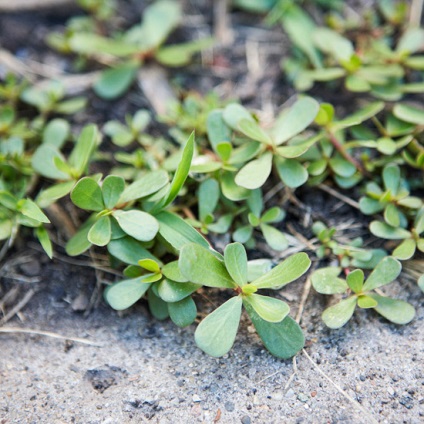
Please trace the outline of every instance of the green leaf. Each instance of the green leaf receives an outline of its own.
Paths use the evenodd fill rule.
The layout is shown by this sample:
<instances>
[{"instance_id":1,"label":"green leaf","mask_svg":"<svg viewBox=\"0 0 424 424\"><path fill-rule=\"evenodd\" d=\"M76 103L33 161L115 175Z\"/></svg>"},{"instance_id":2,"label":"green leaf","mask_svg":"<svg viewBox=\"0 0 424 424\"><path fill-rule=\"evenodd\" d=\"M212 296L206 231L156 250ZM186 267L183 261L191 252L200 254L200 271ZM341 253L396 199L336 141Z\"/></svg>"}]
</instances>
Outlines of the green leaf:
<instances>
[{"instance_id":1,"label":"green leaf","mask_svg":"<svg viewBox=\"0 0 424 424\"><path fill-rule=\"evenodd\" d=\"M163 320L167 318L168 318L169 315L168 304L155 294L154 290L152 290L156 287L154 286L149 290L148 295L148 302L150 311L155 318L159 320Z\"/></svg>"},{"instance_id":2,"label":"green leaf","mask_svg":"<svg viewBox=\"0 0 424 424\"><path fill-rule=\"evenodd\" d=\"M53 185L44 190L40 191L36 199L35 198L36 202L41 208L45 208L49 206L57 200L65 196L70 193L75 184L74 180L65 182Z\"/></svg>"},{"instance_id":3,"label":"green leaf","mask_svg":"<svg viewBox=\"0 0 424 424\"><path fill-rule=\"evenodd\" d=\"M125 233L140 241L148 241L153 240L159 230L159 223L153 216L143 211L133 210L127 211L117 210L113 212L113 216L117 221L119 225Z\"/></svg>"},{"instance_id":4,"label":"green leaf","mask_svg":"<svg viewBox=\"0 0 424 424\"><path fill-rule=\"evenodd\" d=\"M68 164L78 172L78 176L82 175L85 171L88 164L91 156L93 152L97 145L97 142L99 138L99 133L96 125L90 124L84 127L81 132L79 136L76 144L69 157Z\"/></svg>"},{"instance_id":5,"label":"green leaf","mask_svg":"<svg viewBox=\"0 0 424 424\"><path fill-rule=\"evenodd\" d=\"M162 64L167 66L178 67L183 66L189 64L194 54L201 51L213 46L214 42L214 38L204 38L174 45L171 45L160 48L155 54L156 60Z\"/></svg>"},{"instance_id":6,"label":"green leaf","mask_svg":"<svg viewBox=\"0 0 424 424\"><path fill-rule=\"evenodd\" d=\"M214 110L209 113L207 118L206 125L208 138L211 145L215 152L217 152L217 146L221 143L230 142L231 138L231 130L226 124L223 117L223 110Z\"/></svg>"},{"instance_id":7,"label":"green leaf","mask_svg":"<svg viewBox=\"0 0 424 424\"><path fill-rule=\"evenodd\" d=\"M179 266L182 274L191 282L211 287L215 287L234 288L236 285L227 270L223 262L218 259L211 251L201 246L194 243L191 243L184 246L180 251Z\"/></svg>"},{"instance_id":8,"label":"green leaf","mask_svg":"<svg viewBox=\"0 0 424 424\"><path fill-rule=\"evenodd\" d=\"M123 178L118 176L110 175L103 180L102 186L102 193L104 204L107 209L113 209L117 204L119 199L125 188L125 182Z\"/></svg>"},{"instance_id":9,"label":"green leaf","mask_svg":"<svg viewBox=\"0 0 424 424\"><path fill-rule=\"evenodd\" d=\"M186 282L183 283L179 282L175 282L167 279L163 279L157 286L158 294L163 301L168 302L177 302L189 296L194 292L198 290L202 285Z\"/></svg>"},{"instance_id":10,"label":"green leaf","mask_svg":"<svg viewBox=\"0 0 424 424\"><path fill-rule=\"evenodd\" d=\"M363 287L363 291L369 291L382 286L388 284L396 279L399 275L401 271L402 267L399 261L392 257L386 257L379 263L369 276L366 281Z\"/></svg>"},{"instance_id":11,"label":"green leaf","mask_svg":"<svg viewBox=\"0 0 424 424\"><path fill-rule=\"evenodd\" d=\"M334 122L332 126L333 131L342 129L358 125L374 116L384 109L384 102L380 101L375 102L371 103L344 119L339 121Z\"/></svg>"},{"instance_id":12,"label":"green leaf","mask_svg":"<svg viewBox=\"0 0 424 424\"><path fill-rule=\"evenodd\" d=\"M289 109L282 112L277 118L272 132L275 144L278 146L301 132L313 122L319 110L319 105L317 101L309 97L302 97L295 102Z\"/></svg>"},{"instance_id":13,"label":"green leaf","mask_svg":"<svg viewBox=\"0 0 424 424\"><path fill-rule=\"evenodd\" d=\"M162 274L167 278L173 281L174 282L183 283L187 282L187 280L182 274L179 268L178 264L178 260L170 262L163 266L162 270Z\"/></svg>"},{"instance_id":14,"label":"green leaf","mask_svg":"<svg viewBox=\"0 0 424 424\"><path fill-rule=\"evenodd\" d=\"M198 201L199 217L201 222L204 222L206 217L210 214L213 214L218 202L220 194L219 184L214 178L209 178L201 183L199 187L198 194Z\"/></svg>"},{"instance_id":15,"label":"green leaf","mask_svg":"<svg viewBox=\"0 0 424 424\"><path fill-rule=\"evenodd\" d=\"M142 198L146 197L158 191L162 188L165 187L168 182L168 174L162 170L150 172L144 175L125 188L119 199L118 204L124 204L131 201Z\"/></svg>"},{"instance_id":16,"label":"green leaf","mask_svg":"<svg viewBox=\"0 0 424 424\"><path fill-rule=\"evenodd\" d=\"M381 211L384 209L384 205L379 201L375 199L372 199L368 197L362 197L361 199L360 197L359 205L361 212L367 215L371 215Z\"/></svg>"},{"instance_id":17,"label":"green leaf","mask_svg":"<svg viewBox=\"0 0 424 424\"><path fill-rule=\"evenodd\" d=\"M104 246L108 244L111 238L111 224L109 216L101 216L95 223L91 228L88 233L87 237L90 242L91 243L98 246Z\"/></svg>"},{"instance_id":18,"label":"green leaf","mask_svg":"<svg viewBox=\"0 0 424 424\"><path fill-rule=\"evenodd\" d=\"M301 186L307 181L308 177L308 173L306 169L297 161L292 159L284 159L276 156L275 161L275 165L278 173L280 177L284 184L291 188L296 188Z\"/></svg>"},{"instance_id":19,"label":"green leaf","mask_svg":"<svg viewBox=\"0 0 424 424\"><path fill-rule=\"evenodd\" d=\"M93 33L88 33L80 32L72 35L68 42L71 49L75 52L87 55L106 54L119 57L123 57L131 55L137 52L138 50L137 46L126 43L124 41L116 40L110 38L102 37Z\"/></svg>"},{"instance_id":20,"label":"green leaf","mask_svg":"<svg viewBox=\"0 0 424 424\"><path fill-rule=\"evenodd\" d=\"M272 152L266 152L257 159L250 162L240 169L236 176L235 180L236 184L242 187L252 190L261 187L265 183L269 176L271 172L272 164Z\"/></svg>"},{"instance_id":21,"label":"green leaf","mask_svg":"<svg viewBox=\"0 0 424 424\"><path fill-rule=\"evenodd\" d=\"M260 227L268 246L277 251L282 251L288 248L288 241L284 233L273 227L267 224L261 223Z\"/></svg>"},{"instance_id":22,"label":"green leaf","mask_svg":"<svg viewBox=\"0 0 424 424\"><path fill-rule=\"evenodd\" d=\"M223 118L227 125L233 129L238 131L238 125L240 121L245 120L255 122L254 118L251 115L243 106L233 103L235 104L230 104L226 106L223 112Z\"/></svg>"},{"instance_id":23,"label":"green leaf","mask_svg":"<svg viewBox=\"0 0 424 424\"><path fill-rule=\"evenodd\" d=\"M40 226L35 229L35 232L36 236L44 250L50 259L52 259L53 255L53 253L52 244L47 231L44 226ZM1 227L1 222L0 225ZM1 229L0 232L1 234Z\"/></svg>"},{"instance_id":24,"label":"green leaf","mask_svg":"<svg viewBox=\"0 0 424 424\"><path fill-rule=\"evenodd\" d=\"M107 303L115 310L123 310L128 308L137 302L146 292L151 285L152 284L144 282L145 276L141 276L133 279L126 280L113 284L105 289L104 296Z\"/></svg>"},{"instance_id":25,"label":"green leaf","mask_svg":"<svg viewBox=\"0 0 424 424\"><path fill-rule=\"evenodd\" d=\"M149 258L143 258L138 261L138 265L142 268L156 274L161 272L158 262Z\"/></svg>"},{"instance_id":26,"label":"green leaf","mask_svg":"<svg viewBox=\"0 0 424 424\"><path fill-rule=\"evenodd\" d=\"M224 196L228 199L234 201L239 201L248 198L250 194L250 190L244 188L237 185L235 181L235 176L233 172L225 171L221 176L221 189Z\"/></svg>"},{"instance_id":27,"label":"green leaf","mask_svg":"<svg viewBox=\"0 0 424 424\"><path fill-rule=\"evenodd\" d=\"M194 132L192 132L185 145L180 163L172 181L170 191L168 196L163 207L170 204L177 196L179 192L183 186L189 173L194 151Z\"/></svg>"},{"instance_id":28,"label":"green leaf","mask_svg":"<svg viewBox=\"0 0 424 424\"><path fill-rule=\"evenodd\" d=\"M71 239L67 242L66 247L66 253L70 256L77 256L81 254L91 247L91 242L88 241L88 233L95 221L95 216L93 215L83 224Z\"/></svg>"},{"instance_id":29,"label":"green leaf","mask_svg":"<svg viewBox=\"0 0 424 424\"><path fill-rule=\"evenodd\" d=\"M284 13L281 14L281 21L286 32L295 46L299 48L309 59L315 68L322 68L322 61L319 52L313 44L313 33L316 28L316 25L307 12L302 9L302 7L298 6L293 2L289 7L285 8Z\"/></svg>"},{"instance_id":30,"label":"green leaf","mask_svg":"<svg viewBox=\"0 0 424 424\"><path fill-rule=\"evenodd\" d=\"M1 219L0 222L0 240L5 240L9 238L11 236L13 228L13 224L11 220L9 219ZM42 227L38 227L36 228L40 228Z\"/></svg>"},{"instance_id":31,"label":"green leaf","mask_svg":"<svg viewBox=\"0 0 424 424\"><path fill-rule=\"evenodd\" d=\"M115 99L123 95L129 88L135 79L138 68L138 65L131 63L127 64L115 68L107 69L101 72L99 79L93 84L93 88L96 94L100 97L107 100Z\"/></svg>"},{"instance_id":32,"label":"green leaf","mask_svg":"<svg viewBox=\"0 0 424 424\"><path fill-rule=\"evenodd\" d=\"M70 126L68 122L63 119L57 118L52 120L44 127L43 132L42 138L45 145L51 145L59 149L61 148L69 136L70 132Z\"/></svg>"},{"instance_id":33,"label":"green leaf","mask_svg":"<svg viewBox=\"0 0 424 424\"><path fill-rule=\"evenodd\" d=\"M158 261L141 243L134 239L130 237L125 237L114 240L112 240L108 243L107 248L110 254L126 264L134 265L138 265L139 260L148 258L153 260L157 262Z\"/></svg>"},{"instance_id":34,"label":"green leaf","mask_svg":"<svg viewBox=\"0 0 424 424\"><path fill-rule=\"evenodd\" d=\"M396 52L403 54L407 54L409 55L414 53L423 49L424 41L424 29L420 28L413 27L411 26L404 32L399 40L396 48Z\"/></svg>"},{"instance_id":35,"label":"green leaf","mask_svg":"<svg viewBox=\"0 0 424 424\"><path fill-rule=\"evenodd\" d=\"M415 240L411 239L405 239L400 245L396 247L392 254L396 259L402 260L406 260L410 259L414 256L416 249L416 244Z\"/></svg>"},{"instance_id":36,"label":"green leaf","mask_svg":"<svg viewBox=\"0 0 424 424\"><path fill-rule=\"evenodd\" d=\"M313 42L318 48L324 52L333 56L340 62L345 62L349 61L354 53L354 48L350 40L342 36L335 31L328 28L321 27L323 28L317 28L313 33Z\"/></svg>"},{"instance_id":37,"label":"green leaf","mask_svg":"<svg viewBox=\"0 0 424 424\"><path fill-rule=\"evenodd\" d=\"M418 279L418 285L423 292L424 292L424 275L420 275L422 276Z\"/></svg>"},{"instance_id":38,"label":"green leaf","mask_svg":"<svg viewBox=\"0 0 424 424\"><path fill-rule=\"evenodd\" d=\"M144 11L142 24L140 26L136 26L127 33L126 40L129 42L137 43L139 46L139 50L147 52L155 49L162 44L173 30L178 26L181 21L182 17L181 5L177 2L170 0L159 0L147 7Z\"/></svg>"},{"instance_id":39,"label":"green leaf","mask_svg":"<svg viewBox=\"0 0 424 424\"><path fill-rule=\"evenodd\" d=\"M76 184L71 193L71 199L73 203L77 206L82 209L94 211L98 212L102 211L105 207L103 200L102 192L97 182L93 179L89 177L84 177Z\"/></svg>"},{"instance_id":40,"label":"green leaf","mask_svg":"<svg viewBox=\"0 0 424 424\"><path fill-rule=\"evenodd\" d=\"M258 125L258 123L250 119L243 119L238 122L238 127L239 131L248 137L254 140L265 144L272 145L272 140L270 136Z\"/></svg>"},{"instance_id":41,"label":"green leaf","mask_svg":"<svg viewBox=\"0 0 424 424\"><path fill-rule=\"evenodd\" d=\"M189 224L177 215L166 211L164 211L155 216L159 223L159 234L174 248L179 251L187 244L191 243L195 243L208 249L209 248L209 244L206 239Z\"/></svg>"},{"instance_id":42,"label":"green leaf","mask_svg":"<svg viewBox=\"0 0 424 424\"><path fill-rule=\"evenodd\" d=\"M362 270L358 269L351 272L347 275L346 281L351 290L356 293L360 293L362 291L364 280L364 274Z\"/></svg>"},{"instance_id":43,"label":"green leaf","mask_svg":"<svg viewBox=\"0 0 424 424\"><path fill-rule=\"evenodd\" d=\"M375 308L377 305L377 301L372 298L372 297L366 295L362 295L358 297L357 303L360 308L365 309Z\"/></svg>"},{"instance_id":44,"label":"green leaf","mask_svg":"<svg viewBox=\"0 0 424 424\"><path fill-rule=\"evenodd\" d=\"M408 123L419 125L424 125L424 109L412 106L406 105L408 104L396 103L393 109L393 113L395 117L399 119Z\"/></svg>"},{"instance_id":45,"label":"green leaf","mask_svg":"<svg viewBox=\"0 0 424 424\"><path fill-rule=\"evenodd\" d=\"M341 271L341 267L326 267L318 270L313 273L311 277L311 281L314 288L318 293L325 294L333 294L344 293L348 288L346 281L338 277Z\"/></svg>"},{"instance_id":46,"label":"green leaf","mask_svg":"<svg viewBox=\"0 0 424 424\"><path fill-rule=\"evenodd\" d=\"M397 165L388 165L384 167L382 175L384 184L386 190L390 190L390 192L394 195L396 195L398 191L401 180L400 169Z\"/></svg>"},{"instance_id":47,"label":"green leaf","mask_svg":"<svg viewBox=\"0 0 424 424\"><path fill-rule=\"evenodd\" d=\"M234 281L240 286L244 286L247 282L247 257L245 249L242 244L238 243L231 243L226 246L224 252L224 258L225 266L229 274Z\"/></svg>"},{"instance_id":48,"label":"green leaf","mask_svg":"<svg viewBox=\"0 0 424 424\"><path fill-rule=\"evenodd\" d=\"M278 155L284 158L291 159L296 158L308 152L309 149L318 141L323 137L323 133L319 133L319 134L304 141L287 145L281 147L277 147L276 151Z\"/></svg>"},{"instance_id":49,"label":"green leaf","mask_svg":"<svg viewBox=\"0 0 424 424\"><path fill-rule=\"evenodd\" d=\"M398 227L400 224L400 213L396 206L394 204L390 203L385 207L384 214L384 218L387 223L391 226L394 227Z\"/></svg>"},{"instance_id":50,"label":"green leaf","mask_svg":"<svg viewBox=\"0 0 424 424\"><path fill-rule=\"evenodd\" d=\"M243 304L249 304L262 319L269 322L276 323L282 321L288 314L290 310L289 306L284 302L280 300L266 296L255 294L243 297Z\"/></svg>"},{"instance_id":51,"label":"green leaf","mask_svg":"<svg viewBox=\"0 0 424 424\"><path fill-rule=\"evenodd\" d=\"M395 228L391 226L384 222L376 221L372 221L370 225L370 230L372 234L376 236L384 239L395 240L409 238L411 237L411 233L403 228Z\"/></svg>"},{"instance_id":52,"label":"green leaf","mask_svg":"<svg viewBox=\"0 0 424 424\"><path fill-rule=\"evenodd\" d=\"M348 178L354 175L356 171L356 166L341 157L337 156L330 159L329 164L333 171L337 174L343 177Z\"/></svg>"},{"instance_id":53,"label":"green leaf","mask_svg":"<svg viewBox=\"0 0 424 424\"><path fill-rule=\"evenodd\" d=\"M242 305L242 300L240 295L232 298L218 308L201 321L195 332L195 341L198 347L206 353L212 356L217 357L223 356L230 350L234 343L238 328L241 315Z\"/></svg>"},{"instance_id":54,"label":"green leaf","mask_svg":"<svg viewBox=\"0 0 424 424\"><path fill-rule=\"evenodd\" d=\"M324 322L329 328L336 329L340 328L346 324L352 316L354 312L356 306L357 300L357 296L352 296L343 300L337 304L326 309L322 315L322 318Z\"/></svg>"},{"instance_id":55,"label":"green leaf","mask_svg":"<svg viewBox=\"0 0 424 424\"><path fill-rule=\"evenodd\" d=\"M84 97L73 97L73 98L56 104L55 108L55 112L61 114L65 114L69 115L74 114L85 108L85 107L87 103L87 99Z\"/></svg>"},{"instance_id":56,"label":"green leaf","mask_svg":"<svg viewBox=\"0 0 424 424\"><path fill-rule=\"evenodd\" d=\"M18 202L19 209L21 213L25 216L40 222L46 223L50 223L50 221L47 217L37 205L33 201L29 199L25 199L25 200Z\"/></svg>"},{"instance_id":57,"label":"green leaf","mask_svg":"<svg viewBox=\"0 0 424 424\"><path fill-rule=\"evenodd\" d=\"M302 252L292 255L263 276L252 282L252 285L259 289L266 288L280 288L295 280L301 276L309 269L311 262L307 254Z\"/></svg>"},{"instance_id":58,"label":"green leaf","mask_svg":"<svg viewBox=\"0 0 424 424\"><path fill-rule=\"evenodd\" d=\"M264 223L277 223L282 221L285 217L285 211L280 208L276 206L269 209L262 215L261 220Z\"/></svg>"},{"instance_id":59,"label":"green leaf","mask_svg":"<svg viewBox=\"0 0 424 424\"><path fill-rule=\"evenodd\" d=\"M31 164L34 170L39 174L48 178L59 180L67 180L71 177L68 174L61 171L56 167L55 163L55 159L58 158L64 161L64 157L58 150L55 146L49 144L39 146L34 153L31 159Z\"/></svg>"},{"instance_id":60,"label":"green leaf","mask_svg":"<svg viewBox=\"0 0 424 424\"><path fill-rule=\"evenodd\" d=\"M168 309L171 320L179 327L185 327L191 324L195 321L197 314L197 309L195 303L191 297L186 297L186 298L174 303L168 303Z\"/></svg>"},{"instance_id":61,"label":"green leaf","mask_svg":"<svg viewBox=\"0 0 424 424\"><path fill-rule=\"evenodd\" d=\"M251 320L258 334L267 350L273 355L282 359L287 359L295 355L303 348L305 341L302 331L299 325L289 316L277 323L272 323L262 319L250 305L246 304L245 306Z\"/></svg>"},{"instance_id":62,"label":"green leaf","mask_svg":"<svg viewBox=\"0 0 424 424\"><path fill-rule=\"evenodd\" d=\"M404 301L393 299L373 293L369 295L377 302L377 306L374 308L377 312L388 320L396 324L404 325L412 321L415 316L415 310L413 306L408 303Z\"/></svg>"}]
</instances>

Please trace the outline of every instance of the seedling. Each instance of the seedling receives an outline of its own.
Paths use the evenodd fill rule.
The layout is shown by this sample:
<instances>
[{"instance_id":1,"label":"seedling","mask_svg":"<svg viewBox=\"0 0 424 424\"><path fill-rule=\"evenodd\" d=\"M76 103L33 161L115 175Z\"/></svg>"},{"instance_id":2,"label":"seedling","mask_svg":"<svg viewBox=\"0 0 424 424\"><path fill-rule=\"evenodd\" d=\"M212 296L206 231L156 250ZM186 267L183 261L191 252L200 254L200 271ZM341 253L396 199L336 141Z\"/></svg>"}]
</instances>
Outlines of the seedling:
<instances>
[{"instance_id":1,"label":"seedling","mask_svg":"<svg viewBox=\"0 0 424 424\"><path fill-rule=\"evenodd\" d=\"M408 216L422 206L422 201L419 197L410 196L406 181L401 178L401 174L399 166L392 164L384 167L382 175L383 184L383 188L379 187L375 182L368 183L366 187L366 196L360 199L360 207L362 212L369 215L384 211L384 220L390 227L399 228L406 228L408 221Z\"/></svg>"},{"instance_id":2,"label":"seedling","mask_svg":"<svg viewBox=\"0 0 424 424\"><path fill-rule=\"evenodd\" d=\"M327 326L333 329L341 328L349 321L353 314L356 306L358 306L363 309L373 309L388 320L397 324L407 324L415 317L415 309L407 302L390 298L376 293L373 290L377 289L394 281L399 275L401 271L401 263L392 257L386 257L375 268L368 277L364 284L364 274L362 270L358 269L351 272L347 275L346 280L337 277L342 269L335 267L323 268L314 272L312 276L312 284L316 291L323 294L342 294L348 291L352 291L353 295L326 309L322 315L322 319Z\"/></svg>"},{"instance_id":3,"label":"seedling","mask_svg":"<svg viewBox=\"0 0 424 424\"><path fill-rule=\"evenodd\" d=\"M99 143L99 134L96 126L92 124L84 127L72 151L67 160L60 151L69 135L69 125L64 120L55 120L50 123L44 131L43 142L37 149L32 157L32 168L40 175L60 182L55 184L40 192L36 200L37 204L42 207L46 207L70 193L76 182L81 176L85 174L90 161Z\"/></svg>"},{"instance_id":4,"label":"seedling","mask_svg":"<svg viewBox=\"0 0 424 424\"><path fill-rule=\"evenodd\" d=\"M94 83L94 90L101 98L112 99L124 94L136 77L138 68L143 65L146 60L153 59L164 65L177 67L188 64L194 54L212 45L212 39L203 39L167 46L162 46L171 33L176 29L182 20L181 6L176 2L168 0L160 0L147 7L144 12L142 22L115 37L108 37L89 31L67 31L64 37L55 35L50 38L52 44L64 52L68 50L83 56L97 59L101 62L110 64L111 68L102 72L100 78Z\"/></svg>"},{"instance_id":5,"label":"seedling","mask_svg":"<svg viewBox=\"0 0 424 424\"><path fill-rule=\"evenodd\" d=\"M196 344L204 351L212 356L219 357L225 355L233 346L240 320L243 304L265 347L273 354L280 358L288 358L296 354L304 346L304 337L298 324L288 315L290 308L286 303L280 300L257 294L259 289L279 289L303 275L308 269L311 263L307 255L303 253L296 254L286 259L270 271L253 281L248 281L247 262L247 256L244 247L239 243L228 244L225 249L223 258L217 256L209 250L195 244L188 244L182 248L179 260L179 267L183 276L193 283L209 287L216 287L232 289L237 295L226 302L205 318L199 325L195 333Z\"/></svg>"},{"instance_id":6,"label":"seedling","mask_svg":"<svg viewBox=\"0 0 424 424\"><path fill-rule=\"evenodd\" d=\"M421 208L416 215L411 230L409 231L404 228L391 226L387 222L373 221L370 225L370 231L378 237L391 240L403 240L399 246L393 251L393 256L401 260L407 260L413 257L417 249L422 252L424 252L424 238L422 237L424 232L424 208Z\"/></svg>"},{"instance_id":7,"label":"seedling","mask_svg":"<svg viewBox=\"0 0 424 424\"><path fill-rule=\"evenodd\" d=\"M262 233L269 247L275 250L280 251L285 250L288 246L288 242L286 235L269 224L281 222L285 217L285 212L280 208L276 206L269 209L263 212L264 205L263 204L262 193L260 189L257 189L252 191L247 201L248 206L250 210L248 214L248 225L244 225L238 228L233 234L233 239L238 242L252 246L254 246L253 232L255 228L258 228Z\"/></svg>"},{"instance_id":8,"label":"seedling","mask_svg":"<svg viewBox=\"0 0 424 424\"><path fill-rule=\"evenodd\" d=\"M337 230L333 227L329 228L323 223L318 221L313 224L312 229L321 244L315 252L319 259L336 257L340 267L346 269L350 267L359 267L363 269L373 269L381 259L388 255L383 249L366 249L362 248L363 242L362 238L355 238L347 243L343 244L336 240L336 234Z\"/></svg>"}]
</instances>

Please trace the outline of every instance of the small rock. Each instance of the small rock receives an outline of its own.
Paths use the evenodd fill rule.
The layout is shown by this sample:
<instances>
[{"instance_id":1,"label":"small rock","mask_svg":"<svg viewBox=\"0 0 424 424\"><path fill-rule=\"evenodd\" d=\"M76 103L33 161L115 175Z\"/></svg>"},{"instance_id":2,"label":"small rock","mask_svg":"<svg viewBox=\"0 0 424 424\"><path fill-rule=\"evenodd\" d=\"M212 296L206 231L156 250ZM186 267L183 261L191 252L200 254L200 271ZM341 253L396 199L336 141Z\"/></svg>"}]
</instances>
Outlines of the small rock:
<instances>
[{"instance_id":1,"label":"small rock","mask_svg":"<svg viewBox=\"0 0 424 424\"><path fill-rule=\"evenodd\" d=\"M225 409L229 412L235 411L234 410L235 408L235 404L231 402L226 402L224 405Z\"/></svg>"},{"instance_id":2,"label":"small rock","mask_svg":"<svg viewBox=\"0 0 424 424\"><path fill-rule=\"evenodd\" d=\"M284 393L281 391L275 391L274 393L273 391L272 397L273 399L278 400L282 400L284 397Z\"/></svg>"},{"instance_id":3,"label":"small rock","mask_svg":"<svg viewBox=\"0 0 424 424\"><path fill-rule=\"evenodd\" d=\"M246 415L241 418L241 423L244 424L251 424L251 420L249 416Z\"/></svg>"},{"instance_id":4,"label":"small rock","mask_svg":"<svg viewBox=\"0 0 424 424\"><path fill-rule=\"evenodd\" d=\"M295 396L295 393L293 389L290 389L286 392L285 397L287 398L291 398Z\"/></svg>"},{"instance_id":5,"label":"small rock","mask_svg":"<svg viewBox=\"0 0 424 424\"><path fill-rule=\"evenodd\" d=\"M195 393L192 397L193 402L197 403L200 402L201 402L201 398L196 394Z\"/></svg>"},{"instance_id":6,"label":"small rock","mask_svg":"<svg viewBox=\"0 0 424 424\"><path fill-rule=\"evenodd\" d=\"M89 305L89 301L88 297L85 293L81 292L72 302L71 307L74 312L83 312L87 309Z\"/></svg>"},{"instance_id":7,"label":"small rock","mask_svg":"<svg viewBox=\"0 0 424 424\"><path fill-rule=\"evenodd\" d=\"M387 389L388 394L392 396L395 394L395 389L394 391L393 387L389 386Z\"/></svg>"},{"instance_id":8,"label":"small rock","mask_svg":"<svg viewBox=\"0 0 424 424\"><path fill-rule=\"evenodd\" d=\"M297 397L298 400L302 402L307 402L309 399L310 398L306 395L302 393L299 393Z\"/></svg>"}]
</instances>

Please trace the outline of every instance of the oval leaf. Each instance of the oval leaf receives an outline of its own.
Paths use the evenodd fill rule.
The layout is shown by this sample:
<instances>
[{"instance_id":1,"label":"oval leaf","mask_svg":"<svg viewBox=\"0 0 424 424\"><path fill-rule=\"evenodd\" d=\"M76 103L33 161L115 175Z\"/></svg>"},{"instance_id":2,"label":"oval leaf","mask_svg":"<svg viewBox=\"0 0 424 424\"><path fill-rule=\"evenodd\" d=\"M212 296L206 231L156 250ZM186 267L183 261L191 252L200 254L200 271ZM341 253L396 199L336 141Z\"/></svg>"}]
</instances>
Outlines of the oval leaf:
<instances>
[{"instance_id":1,"label":"oval leaf","mask_svg":"<svg viewBox=\"0 0 424 424\"><path fill-rule=\"evenodd\" d=\"M322 315L322 318L324 322L329 328L336 329L340 328L346 324L352 316L356 306L357 298L356 296L353 296L343 300L337 304L326 309Z\"/></svg>"},{"instance_id":2,"label":"oval leaf","mask_svg":"<svg viewBox=\"0 0 424 424\"><path fill-rule=\"evenodd\" d=\"M290 307L284 302L278 299L272 298L271 297L254 294L243 298L243 304L249 304L262 319L266 321L275 323L283 320L287 316L290 311Z\"/></svg>"},{"instance_id":3,"label":"oval leaf","mask_svg":"<svg viewBox=\"0 0 424 424\"><path fill-rule=\"evenodd\" d=\"M198 347L211 356L218 357L225 355L230 350L234 343L238 328L241 315L242 305L242 300L240 295L229 300L203 319L197 328L195 334L195 341Z\"/></svg>"},{"instance_id":4,"label":"oval leaf","mask_svg":"<svg viewBox=\"0 0 424 424\"><path fill-rule=\"evenodd\" d=\"M264 288L276 288L282 287L300 277L309 269L311 262L307 254L302 252L293 255L289 257L270 271L256 280L252 282L252 285L259 289Z\"/></svg>"},{"instance_id":5,"label":"oval leaf","mask_svg":"<svg viewBox=\"0 0 424 424\"><path fill-rule=\"evenodd\" d=\"M142 211L134 210L126 211L118 210L113 212L113 216L117 221L119 225L125 233L140 241L148 241L153 240L159 230L159 223L154 217L147 213Z\"/></svg>"},{"instance_id":6,"label":"oval leaf","mask_svg":"<svg viewBox=\"0 0 424 424\"><path fill-rule=\"evenodd\" d=\"M179 266L183 275L191 282L211 287L218 287L233 288L236 286L226 268L223 262L218 259L211 251L203 247L193 243L185 245L180 251Z\"/></svg>"}]
</instances>

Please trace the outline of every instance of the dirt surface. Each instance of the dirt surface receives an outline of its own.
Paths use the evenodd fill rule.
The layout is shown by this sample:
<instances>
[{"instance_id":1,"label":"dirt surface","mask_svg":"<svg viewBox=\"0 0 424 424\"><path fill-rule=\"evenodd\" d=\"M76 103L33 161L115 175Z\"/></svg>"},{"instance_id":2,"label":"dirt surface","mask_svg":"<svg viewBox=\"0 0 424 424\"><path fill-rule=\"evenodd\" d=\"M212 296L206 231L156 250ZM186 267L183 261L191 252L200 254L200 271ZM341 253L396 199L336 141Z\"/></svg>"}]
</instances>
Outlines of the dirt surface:
<instances>
[{"instance_id":1,"label":"dirt surface","mask_svg":"<svg viewBox=\"0 0 424 424\"><path fill-rule=\"evenodd\" d=\"M219 359L208 357L196 347L193 338L195 325L180 330L169 321L161 322L152 319L143 303L121 316L103 304L86 317L74 311L95 288L95 275L91 270L56 260L41 266L39 283L22 283L39 265L39 254L33 253L15 260L15 267L10 268L5 280L12 275L19 280L23 293L31 288L38 290L20 316L25 322L11 321L6 326L46 331L70 338L84 338L101 346L92 346L70 341L58 340L42 335L0 334L0 423L116 423L139 422L170 423L196 422L213 423L340 423L421 423L424 419L424 310L420 289L408 283L395 283L385 293L410 301L417 309L417 317L410 325L403 327L393 325L369 311L357 311L353 319L340 330L330 331L321 323L320 316L327 299L311 290L300 322L307 339L305 350L297 356L296 363L276 359L264 350L246 318L242 321L235 345L229 354ZM277 294L292 305L291 315L295 317L304 286L302 282L296 282ZM194 299L205 310L222 301L219 297L212 299L200 295Z\"/></svg>"},{"instance_id":2,"label":"dirt surface","mask_svg":"<svg viewBox=\"0 0 424 424\"><path fill-rule=\"evenodd\" d=\"M370 311L356 311L353 319L342 329L329 331L319 317L330 299L305 289L304 280L290 285L276 295L291 304L291 316L297 316L303 294L308 294L300 321L306 337L306 348L294 360L282 361L271 356L263 347L246 317L242 321L235 345L228 355L219 359L208 357L195 346L193 337L195 325L181 330L168 321L158 322L150 316L143 302L122 315L112 310L101 301L99 289L102 281L113 281L116 277L90 268L90 258L67 259L56 245L56 258L50 262L32 245L21 239L1 267L0 284L0 299L10 292L12 298L7 310L26 297L31 297L26 306L0 330L0 424L19 423L193 423L197 422L212 423L424 423L424 311L422 292L405 278L383 289L385 293L410 302L418 311L413 323L403 327L391 324ZM258 18L236 10L230 15L235 43L217 48L213 65L208 60L169 74L172 83L204 93L212 89L224 97L241 99L245 105L262 111L264 119L271 118L294 91L281 77L279 62L287 50L286 38L280 29L268 29ZM57 55L44 47L43 39L50 30L58 30L75 8L0 16L0 44L26 63L41 62L59 70L72 71L71 60ZM307 214L331 224L343 223L352 236L363 235L367 224L351 208L318 190L298 190L295 195L311 209L301 212L296 205L287 203L288 217L282 228L287 231L287 221L307 237L311 237L310 224L303 220ZM151 104L135 85L128 95L113 103L103 102L91 95L88 115L76 117L77 126L89 120L102 124L109 119L122 119L125 114ZM204 36L213 33L211 1L186 2L188 18L184 28L175 35L182 40L192 28ZM194 297L199 310L205 312L224 302L223 295L203 292ZM130 25L138 20L139 3L126 1L121 11ZM12 331L17 328L43 331L64 337L56 340L48 335L21 334ZM71 338L83 338L100 346L83 344ZM58 233L57 240L63 244L63 237ZM160 125L152 131L164 131ZM2 333L8 327L12 332Z\"/></svg>"}]
</instances>

